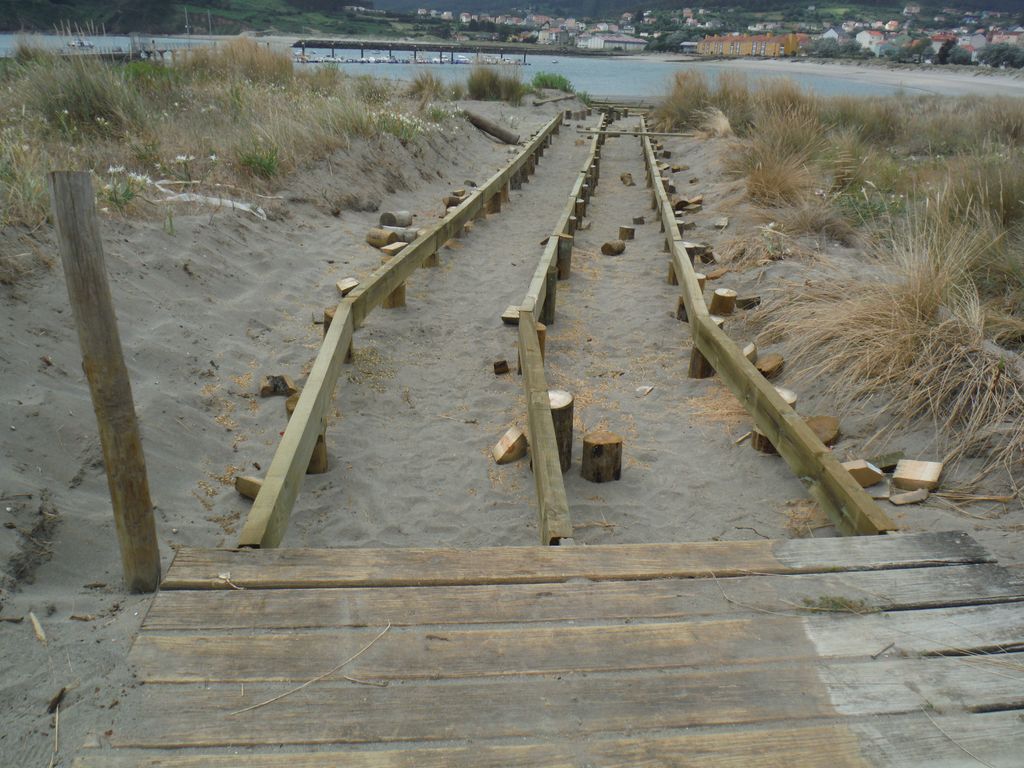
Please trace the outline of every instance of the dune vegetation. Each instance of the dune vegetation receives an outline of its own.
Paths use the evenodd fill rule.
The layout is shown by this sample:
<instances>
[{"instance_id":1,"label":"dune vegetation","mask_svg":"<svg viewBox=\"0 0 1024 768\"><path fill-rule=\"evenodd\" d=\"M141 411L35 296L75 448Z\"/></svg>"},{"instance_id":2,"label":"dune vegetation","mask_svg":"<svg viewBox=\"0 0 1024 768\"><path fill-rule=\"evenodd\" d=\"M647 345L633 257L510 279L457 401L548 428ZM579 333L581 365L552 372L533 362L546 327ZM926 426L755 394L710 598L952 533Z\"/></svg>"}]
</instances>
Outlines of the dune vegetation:
<instances>
[{"instance_id":1,"label":"dune vegetation","mask_svg":"<svg viewBox=\"0 0 1024 768\"><path fill-rule=\"evenodd\" d=\"M219 46L196 49L170 66L145 61L116 65L84 57L61 57L23 48L0 75L3 98L0 113L0 226L38 227L46 221L49 205L44 175L51 169L90 169L96 174L101 206L115 213L145 209L146 190L156 181L175 189L233 196L262 192L280 177L325 156L355 139L389 135L406 142L454 113L451 109L433 109L432 99L451 97L450 93L431 94L419 103L405 99L393 83L360 76L348 76L334 68L295 69L288 55L240 38Z\"/></svg>"},{"instance_id":2,"label":"dune vegetation","mask_svg":"<svg viewBox=\"0 0 1024 768\"><path fill-rule=\"evenodd\" d=\"M790 339L790 362L803 378L824 380L837 405L851 407L874 395L884 395L887 429L900 429L921 418L932 419L945 439L947 462L974 456L988 469L1018 467L1024 458L1024 234L1024 101L1011 98L947 98L901 95L887 98L819 97L786 80L768 81L756 87L741 76L723 75L714 86L699 73L681 72L654 118L660 129L694 128L716 136L732 136L722 159L726 172L743 181L756 216L769 223L719 250L742 266L802 253L798 240L810 235L861 247L868 266L852 275L819 262L825 276L785 287L781 300L767 303L760 313L767 339Z\"/></svg>"}]
</instances>

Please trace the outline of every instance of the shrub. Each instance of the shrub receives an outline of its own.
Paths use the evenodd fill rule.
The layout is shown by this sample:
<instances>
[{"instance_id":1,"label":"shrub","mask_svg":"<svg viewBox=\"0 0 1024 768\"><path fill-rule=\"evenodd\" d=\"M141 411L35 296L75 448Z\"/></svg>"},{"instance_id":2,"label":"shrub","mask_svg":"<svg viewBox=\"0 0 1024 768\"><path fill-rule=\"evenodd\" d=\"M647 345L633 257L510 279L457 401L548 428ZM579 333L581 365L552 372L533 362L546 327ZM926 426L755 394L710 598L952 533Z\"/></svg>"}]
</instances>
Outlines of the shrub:
<instances>
[{"instance_id":1,"label":"shrub","mask_svg":"<svg viewBox=\"0 0 1024 768\"><path fill-rule=\"evenodd\" d=\"M294 77L294 70L291 58L285 53L274 51L267 45L261 45L251 39L238 37L221 45L194 47L178 66L186 74L196 77L216 80L231 79L244 79L255 82L284 85L290 83Z\"/></svg>"},{"instance_id":2,"label":"shrub","mask_svg":"<svg viewBox=\"0 0 1024 768\"><path fill-rule=\"evenodd\" d=\"M408 94L425 102L433 101L443 98L446 92L446 88L444 83L438 76L431 72L427 71L421 71L416 74L408 89Z\"/></svg>"},{"instance_id":3,"label":"shrub","mask_svg":"<svg viewBox=\"0 0 1024 768\"><path fill-rule=\"evenodd\" d=\"M17 87L25 108L42 117L51 128L66 136L77 135L97 135L116 136L141 127L145 118L145 110L137 90L126 81L123 71L112 65L79 56L71 56L66 58L34 62L26 67Z\"/></svg>"},{"instance_id":4,"label":"shrub","mask_svg":"<svg viewBox=\"0 0 1024 768\"><path fill-rule=\"evenodd\" d=\"M470 99L479 100L499 100L506 101L513 105L519 105L527 90L517 71L508 73L500 72L493 67L482 65L475 65L467 78L467 90Z\"/></svg>"},{"instance_id":5,"label":"shrub","mask_svg":"<svg viewBox=\"0 0 1024 768\"><path fill-rule=\"evenodd\" d=\"M258 178L268 180L278 175L280 171L280 161L278 149L275 145L268 145L258 141L246 149L239 149L237 157L238 166Z\"/></svg>"},{"instance_id":6,"label":"shrub","mask_svg":"<svg viewBox=\"0 0 1024 768\"><path fill-rule=\"evenodd\" d=\"M558 90L567 93L574 93L575 89L571 82L565 77L559 74L540 71L536 73L532 81L532 88L538 91L543 89Z\"/></svg>"},{"instance_id":7,"label":"shrub","mask_svg":"<svg viewBox=\"0 0 1024 768\"><path fill-rule=\"evenodd\" d=\"M655 109L652 114L653 123L658 130L667 131L687 127L693 127L699 124L702 114L711 104L711 90L703 73L693 70L683 70L675 73L669 93Z\"/></svg>"}]
</instances>

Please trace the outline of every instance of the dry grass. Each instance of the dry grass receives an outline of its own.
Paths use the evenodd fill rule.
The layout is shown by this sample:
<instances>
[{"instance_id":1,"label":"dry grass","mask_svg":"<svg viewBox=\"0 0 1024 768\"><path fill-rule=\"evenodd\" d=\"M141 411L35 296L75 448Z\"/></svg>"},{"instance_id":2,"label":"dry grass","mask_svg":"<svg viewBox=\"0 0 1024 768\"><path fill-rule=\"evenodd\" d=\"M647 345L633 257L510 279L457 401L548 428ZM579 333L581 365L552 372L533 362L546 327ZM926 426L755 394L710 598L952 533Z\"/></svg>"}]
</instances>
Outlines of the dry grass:
<instances>
[{"instance_id":1,"label":"dry grass","mask_svg":"<svg viewBox=\"0 0 1024 768\"><path fill-rule=\"evenodd\" d=\"M819 235L847 246L855 245L857 241L856 230L848 218L837 209L830 198L823 195L804 197L791 206L758 211L758 217L769 222L774 222L777 230L786 235Z\"/></svg>"},{"instance_id":2,"label":"dry grass","mask_svg":"<svg viewBox=\"0 0 1024 768\"><path fill-rule=\"evenodd\" d=\"M472 69L467 79L467 91L469 99L505 101L515 106L519 105L529 89L522 81L519 71L515 68L501 69L493 66L475 65Z\"/></svg>"},{"instance_id":3,"label":"dry grass","mask_svg":"<svg viewBox=\"0 0 1024 768\"><path fill-rule=\"evenodd\" d=\"M730 120L723 111L715 107L706 109L702 114L698 129L707 137L714 138L729 138L734 135Z\"/></svg>"},{"instance_id":4,"label":"dry grass","mask_svg":"<svg viewBox=\"0 0 1024 768\"><path fill-rule=\"evenodd\" d=\"M813 260L816 254L790 235L776 227L772 222L730 238L718 244L715 249L715 254L721 262L741 270L765 265L773 261L792 259Z\"/></svg>"},{"instance_id":5,"label":"dry grass","mask_svg":"<svg viewBox=\"0 0 1024 768\"><path fill-rule=\"evenodd\" d=\"M945 439L947 462L970 456L982 457L988 469L998 465L1009 467L1024 458L1024 366L1019 357L990 345L985 338L985 319L978 293L971 278L972 264L987 245L972 225L962 223L958 230L946 229L940 232L924 217L912 218L906 231L893 237L891 263L881 265L875 279L845 278L837 274L826 280L788 287L785 303L764 308L766 335L791 340L789 362L798 379L828 382L827 390L841 410L877 393L887 395L888 430L905 428L919 418L932 419Z\"/></svg>"},{"instance_id":6,"label":"dry grass","mask_svg":"<svg viewBox=\"0 0 1024 768\"><path fill-rule=\"evenodd\" d=\"M432 108L420 118L411 104L397 102L392 84L365 77L348 77L331 68L295 71L288 56L242 38L219 46L196 48L174 67L144 61L119 66L81 57L23 56L24 62L8 67L4 76L5 100L0 107L0 226L37 227L45 221L49 204L43 179L50 168L92 169L96 174L101 206L112 213L133 213L151 180L165 179L191 191L229 187L242 197L266 191L283 176L348 145L353 138L372 139L386 134L406 142L453 116L450 111Z\"/></svg>"}]
</instances>

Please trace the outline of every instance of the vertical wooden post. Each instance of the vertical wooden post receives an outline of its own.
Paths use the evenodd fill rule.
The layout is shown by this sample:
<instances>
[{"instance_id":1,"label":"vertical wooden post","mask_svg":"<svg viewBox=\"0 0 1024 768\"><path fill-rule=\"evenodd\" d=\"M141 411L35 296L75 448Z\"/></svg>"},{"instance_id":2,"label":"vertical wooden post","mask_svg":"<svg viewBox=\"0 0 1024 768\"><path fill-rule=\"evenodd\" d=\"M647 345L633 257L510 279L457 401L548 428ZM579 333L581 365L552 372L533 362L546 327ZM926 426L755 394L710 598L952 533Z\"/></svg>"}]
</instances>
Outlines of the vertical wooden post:
<instances>
[{"instance_id":1,"label":"vertical wooden post","mask_svg":"<svg viewBox=\"0 0 1024 768\"><path fill-rule=\"evenodd\" d=\"M123 358L95 210L95 201L89 172L54 172L49 175L50 194L59 249L65 274L72 313L76 324L83 358L83 368L89 385L100 437L127 589L133 592L155 592L160 580L160 559L144 458L127 370Z\"/></svg>"}]
</instances>

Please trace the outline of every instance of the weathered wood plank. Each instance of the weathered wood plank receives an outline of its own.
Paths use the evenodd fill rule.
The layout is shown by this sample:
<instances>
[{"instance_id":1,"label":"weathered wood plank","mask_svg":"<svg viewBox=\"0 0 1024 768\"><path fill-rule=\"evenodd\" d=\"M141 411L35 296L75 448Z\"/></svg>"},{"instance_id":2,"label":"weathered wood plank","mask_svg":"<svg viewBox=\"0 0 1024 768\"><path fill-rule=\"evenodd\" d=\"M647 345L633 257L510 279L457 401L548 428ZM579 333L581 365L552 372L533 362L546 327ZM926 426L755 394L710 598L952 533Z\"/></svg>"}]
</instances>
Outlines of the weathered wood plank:
<instances>
[{"instance_id":1,"label":"weathered wood plank","mask_svg":"<svg viewBox=\"0 0 1024 768\"><path fill-rule=\"evenodd\" d=\"M74 764L75 768L321 768L487 768L580 768L591 765L641 766L698 765L702 768L911 768L968 768L975 765L1014 766L1024 751L1024 732L1018 711L968 715L916 714L891 716L884 719L848 720L774 727L715 728L661 737L601 738L591 737L544 743L409 748L366 751L330 751L314 753L154 754L121 750L83 751Z\"/></svg>"},{"instance_id":2,"label":"weathered wood plank","mask_svg":"<svg viewBox=\"0 0 1024 768\"><path fill-rule=\"evenodd\" d=\"M144 621L142 631L167 631L329 628L385 625L389 620L396 626L512 623L633 618L640 619L746 615L760 611L787 611L827 598L857 603L869 610L935 608L1024 599L1024 585L1012 582L1007 572L995 564L945 567L711 579L671 579L574 583L482 585L429 587L244 590L165 590L156 597Z\"/></svg>"},{"instance_id":3,"label":"weathered wood plank","mask_svg":"<svg viewBox=\"0 0 1024 768\"><path fill-rule=\"evenodd\" d=\"M1019 665L995 666L983 659L940 657L916 660L731 667L719 670L499 679L492 681L409 682L385 687L322 680L266 706L240 712L292 688L294 684L272 685L147 686L134 703L132 716L114 729L109 741L116 747L195 747L349 743L506 738L578 738L582 734L808 719L920 712L925 707L943 712L1024 705L1024 672Z\"/></svg>"},{"instance_id":4,"label":"weathered wood plank","mask_svg":"<svg viewBox=\"0 0 1024 768\"><path fill-rule=\"evenodd\" d=\"M583 626L545 625L495 629L394 629L351 666L350 674L363 679L430 679L706 667L823 658L868 658L884 649L903 656L1007 652L1024 648L1024 609L1020 603L862 615L830 613L807 615L796 608L790 615L664 623ZM147 683L304 681L315 677L370 642L380 629L351 629L340 632L292 632L288 634L142 634L136 641L129 657L139 677ZM820 598L829 605L836 605L834 596Z\"/></svg>"},{"instance_id":5,"label":"weathered wood plank","mask_svg":"<svg viewBox=\"0 0 1024 768\"><path fill-rule=\"evenodd\" d=\"M242 550L181 548L177 553L163 582L163 589L227 589L232 588L220 575L229 571L232 583L249 588L310 588L353 586L410 586L558 582L580 577L595 580L721 577L757 573L807 573L847 570L872 570L990 562L993 558L964 532L942 532L865 538L618 545L556 548L498 547L468 550L446 549L342 549Z\"/></svg>"},{"instance_id":6,"label":"weathered wood plank","mask_svg":"<svg viewBox=\"0 0 1024 768\"><path fill-rule=\"evenodd\" d=\"M712 322L677 229L673 211L659 174L654 173L656 162L649 136L642 136L645 161L652 176L654 192L671 247L673 264L680 285L694 344L749 413L760 431L765 434L797 476L809 478L809 490L842 534L871 534L895 530L895 525L874 501L857 485L800 417L785 403L771 384L764 379L725 333ZM642 129L646 131L646 122L641 118Z\"/></svg>"},{"instance_id":7,"label":"weathered wood plank","mask_svg":"<svg viewBox=\"0 0 1024 768\"><path fill-rule=\"evenodd\" d=\"M573 532L550 408L548 391L533 312L521 308L519 330L519 351L523 373L522 377L527 403L527 414L531 461L536 487L541 544L556 544L560 538L572 538Z\"/></svg>"}]
</instances>

